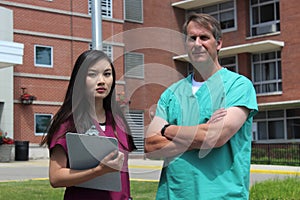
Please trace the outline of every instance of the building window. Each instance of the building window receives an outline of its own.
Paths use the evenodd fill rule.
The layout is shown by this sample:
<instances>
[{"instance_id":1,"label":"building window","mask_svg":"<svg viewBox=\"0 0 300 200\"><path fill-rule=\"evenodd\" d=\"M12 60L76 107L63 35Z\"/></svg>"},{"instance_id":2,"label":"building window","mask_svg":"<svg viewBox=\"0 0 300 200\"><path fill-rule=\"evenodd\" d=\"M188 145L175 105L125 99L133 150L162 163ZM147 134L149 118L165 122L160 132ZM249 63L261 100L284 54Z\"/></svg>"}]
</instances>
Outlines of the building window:
<instances>
[{"instance_id":1,"label":"building window","mask_svg":"<svg viewBox=\"0 0 300 200\"><path fill-rule=\"evenodd\" d=\"M251 36L261 35L280 31L280 17L279 0L250 0L250 5L251 23L250 21L251 27Z\"/></svg>"},{"instance_id":2,"label":"building window","mask_svg":"<svg viewBox=\"0 0 300 200\"><path fill-rule=\"evenodd\" d=\"M258 113L258 114L254 116L254 123L256 126L256 134L255 139L258 141L271 141L278 140L282 141L287 140L285 141L292 140L300 140L300 109L285 109L287 110L282 110L262 111Z\"/></svg>"},{"instance_id":3,"label":"building window","mask_svg":"<svg viewBox=\"0 0 300 200\"><path fill-rule=\"evenodd\" d=\"M101 0L101 9L102 17L112 18L112 0ZM92 0L88 0L88 14L91 15L92 9Z\"/></svg>"},{"instance_id":4,"label":"building window","mask_svg":"<svg viewBox=\"0 0 300 200\"><path fill-rule=\"evenodd\" d=\"M53 47L47 46L38 45L34 45L34 65L38 67L53 67Z\"/></svg>"},{"instance_id":5,"label":"building window","mask_svg":"<svg viewBox=\"0 0 300 200\"><path fill-rule=\"evenodd\" d=\"M220 23L222 30L226 32L228 31L235 30L236 28L236 4L235 0L230 0L232 1L228 1L221 3L212 5L191 10L188 11L188 13L194 12L199 13L204 13L209 14L215 17Z\"/></svg>"},{"instance_id":6,"label":"building window","mask_svg":"<svg viewBox=\"0 0 300 200\"><path fill-rule=\"evenodd\" d=\"M45 134L46 132L46 130L49 124L51 119L52 119L52 114L34 114L34 125L35 135L37 136L41 136Z\"/></svg>"},{"instance_id":7,"label":"building window","mask_svg":"<svg viewBox=\"0 0 300 200\"><path fill-rule=\"evenodd\" d=\"M287 110L286 114L287 118L287 139L300 139L300 109L290 109L292 110Z\"/></svg>"},{"instance_id":8,"label":"building window","mask_svg":"<svg viewBox=\"0 0 300 200\"><path fill-rule=\"evenodd\" d=\"M257 94L268 94L276 92L281 92L282 90L282 83L281 62L281 51L276 51L278 52L261 53L255 54L252 55L252 78L255 89Z\"/></svg>"},{"instance_id":9,"label":"building window","mask_svg":"<svg viewBox=\"0 0 300 200\"><path fill-rule=\"evenodd\" d=\"M220 58L220 62L221 66L226 68L231 71L238 73L237 57L235 56L230 56L232 57L228 57Z\"/></svg>"},{"instance_id":10,"label":"building window","mask_svg":"<svg viewBox=\"0 0 300 200\"><path fill-rule=\"evenodd\" d=\"M126 21L134 22L143 23L143 0L126 0L124 1L125 7L125 15L124 17Z\"/></svg>"},{"instance_id":11,"label":"building window","mask_svg":"<svg viewBox=\"0 0 300 200\"><path fill-rule=\"evenodd\" d=\"M193 73L193 69L194 69L193 65L189 62L187 64L187 75L189 75Z\"/></svg>"},{"instance_id":12,"label":"building window","mask_svg":"<svg viewBox=\"0 0 300 200\"><path fill-rule=\"evenodd\" d=\"M128 111L125 116L131 131L135 145L137 148L137 150L133 153L144 153L144 115L143 111Z\"/></svg>"},{"instance_id":13,"label":"building window","mask_svg":"<svg viewBox=\"0 0 300 200\"><path fill-rule=\"evenodd\" d=\"M106 54L113 62L113 50L112 45L107 44L103 44L102 49L105 54L106 52Z\"/></svg>"},{"instance_id":14,"label":"building window","mask_svg":"<svg viewBox=\"0 0 300 200\"><path fill-rule=\"evenodd\" d=\"M144 78L144 54L140 53L134 53L130 52L132 53L126 53L125 56L125 75L126 77L135 78Z\"/></svg>"},{"instance_id":15,"label":"building window","mask_svg":"<svg viewBox=\"0 0 300 200\"><path fill-rule=\"evenodd\" d=\"M102 46L102 50L113 62L113 47L112 45L103 43ZM93 49L92 44L93 43L89 43L89 49L91 50Z\"/></svg>"}]
</instances>

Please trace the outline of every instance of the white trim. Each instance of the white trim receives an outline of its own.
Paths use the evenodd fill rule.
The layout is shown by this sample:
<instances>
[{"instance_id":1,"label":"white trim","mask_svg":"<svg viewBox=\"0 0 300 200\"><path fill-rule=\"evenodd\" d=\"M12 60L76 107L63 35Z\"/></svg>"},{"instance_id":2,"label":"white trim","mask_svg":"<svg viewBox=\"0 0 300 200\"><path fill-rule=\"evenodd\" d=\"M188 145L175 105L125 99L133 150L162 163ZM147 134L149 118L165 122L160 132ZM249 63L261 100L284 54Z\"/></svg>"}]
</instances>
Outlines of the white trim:
<instances>
[{"instance_id":1,"label":"white trim","mask_svg":"<svg viewBox=\"0 0 300 200\"><path fill-rule=\"evenodd\" d=\"M242 53L254 53L271 51L275 51L279 50L284 46L284 42L283 41L269 40L265 40L263 41L255 42L251 43L243 44L232 46L222 48L219 53L219 56L222 57L239 54ZM187 62L189 61L188 55L186 54L183 55L175 56L174 55L173 59L176 60Z\"/></svg>"},{"instance_id":2,"label":"white trim","mask_svg":"<svg viewBox=\"0 0 300 200\"><path fill-rule=\"evenodd\" d=\"M22 34L26 35L35 36L45 37L59 39L70 40L74 41L87 42L92 42L92 39L90 38L84 38L68 36L65 35L51 34L43 32L28 31L24 30L14 29L14 33L18 34Z\"/></svg>"},{"instance_id":3,"label":"white trim","mask_svg":"<svg viewBox=\"0 0 300 200\"><path fill-rule=\"evenodd\" d=\"M18 64L23 64L24 45L24 44L6 41L0 41L0 68L5 67L12 66Z\"/></svg>"},{"instance_id":4,"label":"white trim","mask_svg":"<svg viewBox=\"0 0 300 200\"><path fill-rule=\"evenodd\" d=\"M0 5L5 5L22 8L34 10L47 12L49 13L53 13L66 15L80 17L87 18L91 18L91 16L87 13L83 13L73 12L56 9L51 8L47 7L36 6L27 4L11 2L10 1L6 1L0 0ZM108 21L119 23L124 23L124 20L122 19L118 19L106 17L103 17L103 20Z\"/></svg>"},{"instance_id":5,"label":"white trim","mask_svg":"<svg viewBox=\"0 0 300 200\"><path fill-rule=\"evenodd\" d=\"M222 48L220 51L220 56L224 56L237 54L242 53L255 53L260 52L275 51L279 50L284 46L284 42L282 41L269 40L266 40L262 41L244 44L232 46Z\"/></svg>"},{"instance_id":6,"label":"white trim","mask_svg":"<svg viewBox=\"0 0 300 200\"><path fill-rule=\"evenodd\" d=\"M207 6L212 4L223 3L221 2L226 2L226 0L182 0L184 1L180 1L178 2L172 3L172 6L175 7L187 10L190 9L200 7Z\"/></svg>"},{"instance_id":7,"label":"white trim","mask_svg":"<svg viewBox=\"0 0 300 200\"><path fill-rule=\"evenodd\" d=\"M14 75L16 77L33 78L45 79L50 80L62 80L69 81L70 79L70 77L68 76L61 76L51 75L39 74L23 73L15 72ZM120 80L116 80L116 84L120 85L124 85L127 83L124 81Z\"/></svg>"},{"instance_id":8,"label":"white trim","mask_svg":"<svg viewBox=\"0 0 300 200\"><path fill-rule=\"evenodd\" d=\"M259 102L258 107L263 108L279 108L281 109L288 108L292 107L290 108L299 107L300 105L300 100L291 100L289 101L284 101L276 102L260 103Z\"/></svg>"},{"instance_id":9,"label":"white trim","mask_svg":"<svg viewBox=\"0 0 300 200\"><path fill-rule=\"evenodd\" d=\"M0 4L16 7L30 9L35 10L48 12L60 14L70 15L74 15L78 14L82 15L82 14L74 12L65 11L57 9L50 8L48 7L44 7L32 5L21 3L16 3L14 2L1 0L0 3Z\"/></svg>"},{"instance_id":10,"label":"white trim","mask_svg":"<svg viewBox=\"0 0 300 200\"><path fill-rule=\"evenodd\" d=\"M281 95L284 93L281 91L276 91L276 92L262 93L257 93L256 96L270 96Z\"/></svg>"},{"instance_id":11,"label":"white trim","mask_svg":"<svg viewBox=\"0 0 300 200\"><path fill-rule=\"evenodd\" d=\"M54 106L60 106L64 103L62 102L58 102L44 101L40 101L34 100L32 104L30 105L39 105ZM13 102L16 104L21 104L21 101L19 100L14 100Z\"/></svg>"},{"instance_id":12,"label":"white trim","mask_svg":"<svg viewBox=\"0 0 300 200\"><path fill-rule=\"evenodd\" d=\"M48 46L36 44L34 46L34 66L37 67L53 68L53 56L54 58L53 52L53 48L52 46ZM38 47L43 48L48 50L50 49L50 64L43 64L37 63L37 49Z\"/></svg>"},{"instance_id":13,"label":"white trim","mask_svg":"<svg viewBox=\"0 0 300 200\"><path fill-rule=\"evenodd\" d=\"M69 40L83 42L91 43L92 41L92 39L91 38L87 38L75 37L63 35L53 34L51 34L43 32L29 31L17 29L14 29L14 33L19 34L29 35L32 36L45 37L57 39ZM105 43L109 45L116 46L125 47L125 44L123 43L106 40L104 40L103 43ZM108 39L113 39L113 37L112 37Z\"/></svg>"},{"instance_id":14,"label":"white trim","mask_svg":"<svg viewBox=\"0 0 300 200\"><path fill-rule=\"evenodd\" d=\"M52 75L38 74L24 73L16 72L15 71L14 76L19 77L32 78L47 79L63 80L65 80L69 81L70 79L70 77L66 76L60 76Z\"/></svg>"}]
</instances>

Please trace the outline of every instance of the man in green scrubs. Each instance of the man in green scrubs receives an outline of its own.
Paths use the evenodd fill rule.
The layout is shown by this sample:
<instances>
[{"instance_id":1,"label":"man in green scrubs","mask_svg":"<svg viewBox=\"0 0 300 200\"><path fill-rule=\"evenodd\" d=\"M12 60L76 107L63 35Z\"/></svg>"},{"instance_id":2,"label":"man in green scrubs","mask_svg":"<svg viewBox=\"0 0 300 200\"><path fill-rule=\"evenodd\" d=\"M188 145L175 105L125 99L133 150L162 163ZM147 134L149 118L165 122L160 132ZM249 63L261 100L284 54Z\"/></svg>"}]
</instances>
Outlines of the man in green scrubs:
<instances>
[{"instance_id":1,"label":"man in green scrubs","mask_svg":"<svg viewBox=\"0 0 300 200\"><path fill-rule=\"evenodd\" d=\"M194 68L193 74L175 83L165 90L159 100L155 116L150 124L145 136L145 151L149 158L165 158L164 167L162 171L156 198L158 200L168 200L186 199L190 200L249 199L249 185L252 131L252 118L258 111L255 91L250 80L243 76L221 67L218 61L218 53L222 46L222 35L219 23L211 16L204 14L191 14L184 25L184 32L186 36L186 45L189 58Z\"/></svg>"}]
</instances>

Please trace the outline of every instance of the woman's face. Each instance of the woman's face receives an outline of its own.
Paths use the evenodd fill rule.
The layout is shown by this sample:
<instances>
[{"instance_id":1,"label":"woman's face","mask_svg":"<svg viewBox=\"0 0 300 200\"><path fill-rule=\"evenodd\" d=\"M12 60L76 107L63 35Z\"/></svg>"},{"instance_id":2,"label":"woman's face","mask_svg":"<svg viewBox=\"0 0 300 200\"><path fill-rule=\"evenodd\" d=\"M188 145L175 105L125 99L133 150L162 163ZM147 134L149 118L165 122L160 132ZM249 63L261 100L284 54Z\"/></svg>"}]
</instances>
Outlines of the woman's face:
<instances>
[{"instance_id":1,"label":"woman's face","mask_svg":"<svg viewBox=\"0 0 300 200\"><path fill-rule=\"evenodd\" d=\"M107 97L111 90L112 85L113 83L113 79L112 68L110 64L106 59L102 59L89 68L87 73L86 82L87 91L89 96L93 96L97 99L102 99L102 100Z\"/></svg>"}]
</instances>

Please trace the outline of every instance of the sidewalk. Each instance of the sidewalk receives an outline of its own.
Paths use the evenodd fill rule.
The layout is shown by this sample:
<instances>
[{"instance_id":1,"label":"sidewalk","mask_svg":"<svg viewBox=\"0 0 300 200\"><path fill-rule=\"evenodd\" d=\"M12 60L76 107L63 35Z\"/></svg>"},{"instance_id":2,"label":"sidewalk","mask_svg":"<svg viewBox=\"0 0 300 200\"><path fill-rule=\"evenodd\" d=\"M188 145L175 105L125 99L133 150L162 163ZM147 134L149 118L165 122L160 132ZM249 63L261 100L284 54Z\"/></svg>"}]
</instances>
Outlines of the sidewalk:
<instances>
[{"instance_id":1,"label":"sidewalk","mask_svg":"<svg viewBox=\"0 0 300 200\"><path fill-rule=\"evenodd\" d=\"M48 179L48 171L49 159L42 159L40 160L18 161L14 161L7 163L0 163L0 181L24 180L29 179ZM278 178L282 178L290 176L296 176L300 177L300 167L289 166L273 165L251 165L250 185L264 180ZM154 181L158 181L160 176L160 172L162 168L163 161L159 160L139 159L129 159L129 168L130 176L132 180Z\"/></svg>"},{"instance_id":2,"label":"sidewalk","mask_svg":"<svg viewBox=\"0 0 300 200\"><path fill-rule=\"evenodd\" d=\"M295 175L300 176L300 166L294 166L272 165L262 165L252 164L251 167L251 173L259 173L274 174L278 174ZM163 161L159 160L141 159L129 159L128 163L129 167L130 168L151 169L161 169L163 164ZM34 160L22 161L13 161L6 163L1 163L0 161L0 167L32 167L43 166L48 167L49 161L48 159L38 159L36 160L32 159Z\"/></svg>"}]
</instances>

